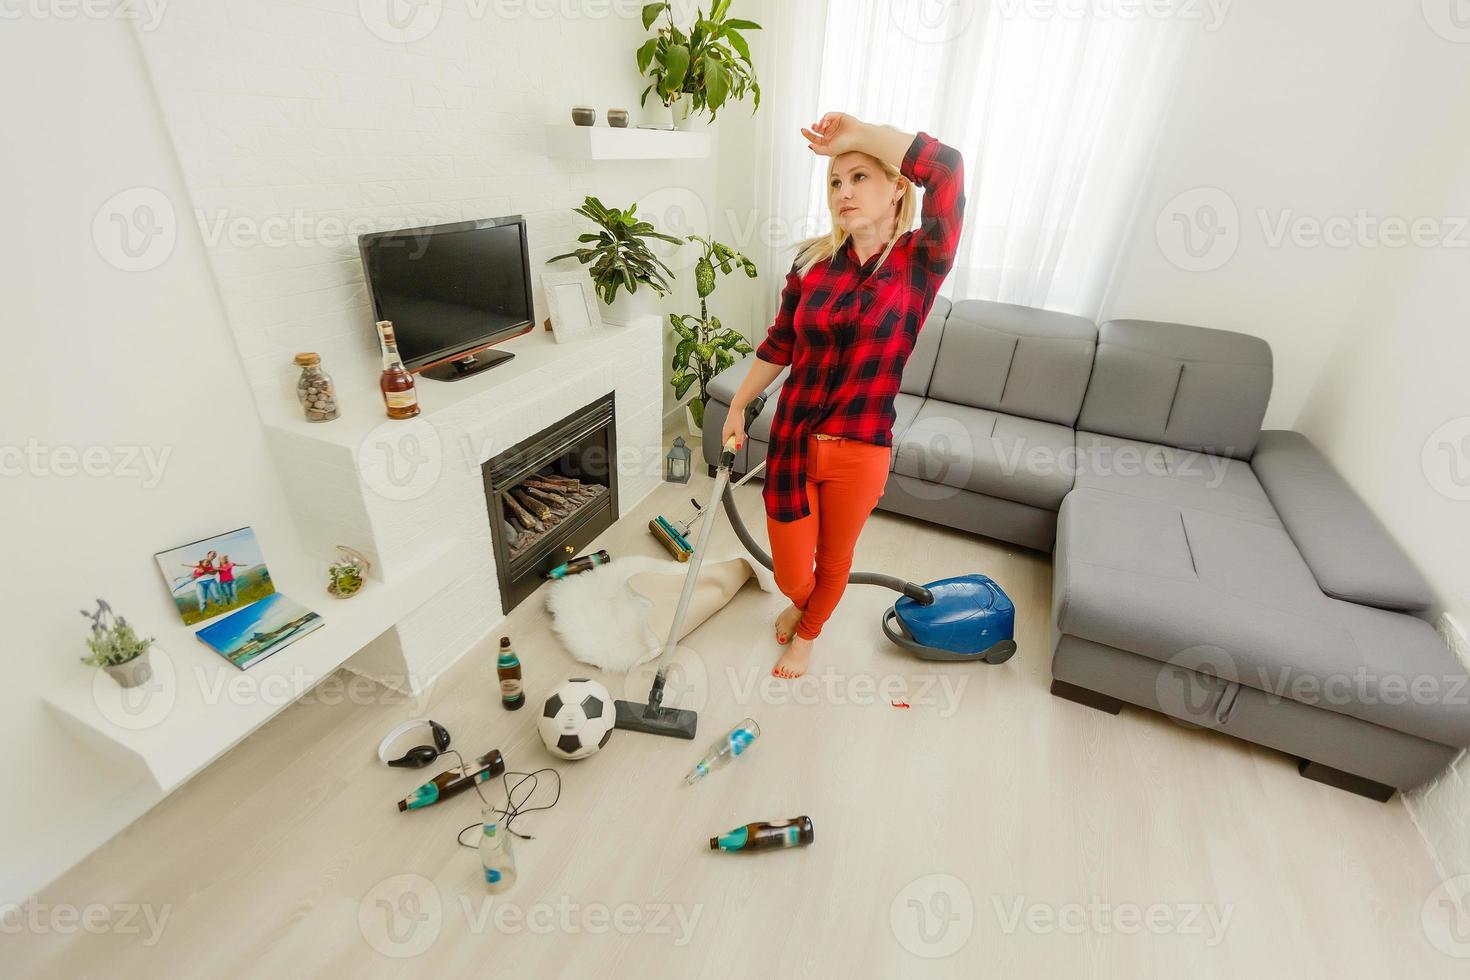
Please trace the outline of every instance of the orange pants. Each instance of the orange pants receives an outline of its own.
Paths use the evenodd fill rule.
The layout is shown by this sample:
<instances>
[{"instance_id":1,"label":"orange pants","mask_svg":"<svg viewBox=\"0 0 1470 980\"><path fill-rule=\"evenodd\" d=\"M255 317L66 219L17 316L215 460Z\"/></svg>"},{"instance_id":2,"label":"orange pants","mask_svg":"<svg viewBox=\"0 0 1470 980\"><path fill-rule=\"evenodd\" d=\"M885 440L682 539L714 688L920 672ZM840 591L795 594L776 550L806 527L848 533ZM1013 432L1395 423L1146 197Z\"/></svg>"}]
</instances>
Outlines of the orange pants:
<instances>
[{"instance_id":1,"label":"orange pants","mask_svg":"<svg viewBox=\"0 0 1470 980\"><path fill-rule=\"evenodd\" d=\"M836 607L846 587L856 543L866 520L882 495L891 466L892 448L848 438L820 439L808 433L807 494L811 514L795 521L781 522L766 516L776 585L803 613L795 632L800 636L813 640Z\"/></svg>"}]
</instances>

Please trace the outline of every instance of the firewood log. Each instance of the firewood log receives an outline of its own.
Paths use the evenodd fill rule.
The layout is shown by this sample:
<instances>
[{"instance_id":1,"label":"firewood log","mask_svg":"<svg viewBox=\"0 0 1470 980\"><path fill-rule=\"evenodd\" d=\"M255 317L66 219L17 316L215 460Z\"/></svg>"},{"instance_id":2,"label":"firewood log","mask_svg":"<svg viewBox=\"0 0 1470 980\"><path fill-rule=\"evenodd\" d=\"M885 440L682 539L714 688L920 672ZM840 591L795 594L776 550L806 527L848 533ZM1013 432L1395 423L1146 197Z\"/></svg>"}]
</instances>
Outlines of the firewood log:
<instances>
[{"instance_id":1,"label":"firewood log","mask_svg":"<svg viewBox=\"0 0 1470 980\"><path fill-rule=\"evenodd\" d=\"M532 498L521 489L517 487L511 489L510 494L526 509L544 521L550 517L550 509L547 505Z\"/></svg>"},{"instance_id":2,"label":"firewood log","mask_svg":"<svg viewBox=\"0 0 1470 980\"><path fill-rule=\"evenodd\" d=\"M528 511L510 494L504 494L502 498L516 520L526 529L540 531L544 530L544 524Z\"/></svg>"}]
</instances>

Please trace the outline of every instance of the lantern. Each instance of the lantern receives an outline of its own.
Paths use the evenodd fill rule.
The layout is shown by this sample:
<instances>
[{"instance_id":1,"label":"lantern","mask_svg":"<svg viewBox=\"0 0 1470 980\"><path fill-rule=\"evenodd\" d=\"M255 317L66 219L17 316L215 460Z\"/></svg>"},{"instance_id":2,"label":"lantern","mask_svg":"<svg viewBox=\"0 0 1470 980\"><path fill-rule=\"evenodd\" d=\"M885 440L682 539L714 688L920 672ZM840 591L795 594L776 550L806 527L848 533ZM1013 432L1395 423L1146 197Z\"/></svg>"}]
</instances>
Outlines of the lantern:
<instances>
[{"instance_id":1,"label":"lantern","mask_svg":"<svg viewBox=\"0 0 1470 980\"><path fill-rule=\"evenodd\" d=\"M666 482L688 483L691 473L691 451L685 444L682 437L675 437L674 444L666 458L666 471L665 478Z\"/></svg>"}]
</instances>

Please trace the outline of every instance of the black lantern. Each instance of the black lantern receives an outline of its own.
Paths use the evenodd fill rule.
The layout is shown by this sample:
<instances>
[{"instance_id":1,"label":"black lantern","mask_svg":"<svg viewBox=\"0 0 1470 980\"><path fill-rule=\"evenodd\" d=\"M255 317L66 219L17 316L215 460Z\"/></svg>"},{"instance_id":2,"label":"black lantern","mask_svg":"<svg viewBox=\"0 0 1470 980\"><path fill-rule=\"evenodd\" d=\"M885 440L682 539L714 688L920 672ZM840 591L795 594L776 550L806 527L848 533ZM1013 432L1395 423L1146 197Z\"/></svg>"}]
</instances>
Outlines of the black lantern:
<instances>
[{"instance_id":1,"label":"black lantern","mask_svg":"<svg viewBox=\"0 0 1470 980\"><path fill-rule=\"evenodd\" d=\"M666 458L666 471L665 478L666 482L688 483L691 473L691 452L681 437L676 436L674 443Z\"/></svg>"}]
</instances>

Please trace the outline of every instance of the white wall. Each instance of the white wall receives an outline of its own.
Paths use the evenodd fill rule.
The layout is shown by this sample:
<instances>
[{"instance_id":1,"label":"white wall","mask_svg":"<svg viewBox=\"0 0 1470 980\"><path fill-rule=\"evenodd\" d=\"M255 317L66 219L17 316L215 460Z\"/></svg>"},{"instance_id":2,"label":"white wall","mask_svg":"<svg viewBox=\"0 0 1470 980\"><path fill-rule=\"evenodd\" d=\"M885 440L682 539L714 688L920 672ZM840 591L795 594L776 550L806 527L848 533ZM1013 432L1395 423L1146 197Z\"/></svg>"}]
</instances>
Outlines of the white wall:
<instances>
[{"instance_id":1,"label":"white wall","mask_svg":"<svg viewBox=\"0 0 1470 980\"><path fill-rule=\"evenodd\" d=\"M206 230L207 249L253 388L262 395L262 412L294 411L292 353L316 349L341 388L371 387L378 372L377 347L355 239L357 232L518 213L527 216L534 298L541 319L546 310L539 278L548 257L571 249L590 224L570 211L589 193L620 208L636 202L662 223L684 214L681 201L710 201L717 160L582 162L547 157L544 124L570 124L572 104L592 104L603 127L608 107L628 108L632 125L659 115L656 97L641 110L635 52L645 37L636 4L397 4L415 14L400 36L371 16L377 5L298 0L264 4L201 0L170 7L159 28L142 34L145 51L189 190ZM665 308L697 313L691 276L685 276Z\"/></svg>"},{"instance_id":2,"label":"white wall","mask_svg":"<svg viewBox=\"0 0 1470 980\"><path fill-rule=\"evenodd\" d=\"M136 228L164 226L167 208L185 209L188 201L129 25L116 21L16 20L0 30L0 86L7 92L6 151L0 158L11 232L0 240L0 267L6 270L5 344L12 373L0 435L0 514L4 515L3 621L6 627L6 682L0 686L0 740L6 747L6 777L14 792L0 816L0 902L23 898L107 839L156 801L156 796L73 743L41 704L42 694L80 672L87 625L77 611L104 597L146 633L178 620L153 557L154 552L244 525L254 526L265 549L295 535L198 236L183 222L170 254L164 237L136 258L148 271L123 271L128 262L113 215L133 221L132 245L144 244ZM92 448L90 476L67 453ZM119 191L133 195L108 204Z\"/></svg>"},{"instance_id":3,"label":"white wall","mask_svg":"<svg viewBox=\"0 0 1470 980\"><path fill-rule=\"evenodd\" d=\"M1197 31L1126 249L1104 306L1104 315L1174 320L1256 334L1271 342L1276 362L1276 381L1266 427L1292 427L1333 347L1356 319L1362 291L1394 250L1369 243L1338 247L1272 243L1272 235L1284 216L1303 225L1367 213L1374 217L1412 215L1413 194L1425 162L1412 151L1425 127L1462 126L1448 91L1430 84L1434 65L1470 56L1470 50L1433 33L1417 2L1383 3L1378 0L1236 0L1217 31ZM1214 206L1225 232L1201 259L1206 271L1194 271L1180 246L1178 217L1191 223L1202 249L1204 205Z\"/></svg>"}]
</instances>

